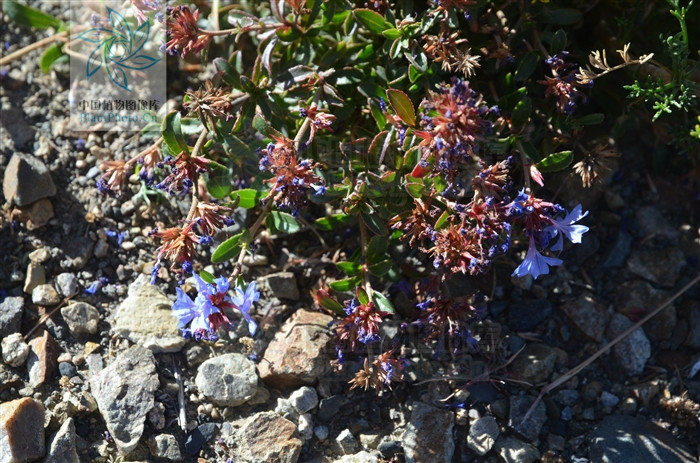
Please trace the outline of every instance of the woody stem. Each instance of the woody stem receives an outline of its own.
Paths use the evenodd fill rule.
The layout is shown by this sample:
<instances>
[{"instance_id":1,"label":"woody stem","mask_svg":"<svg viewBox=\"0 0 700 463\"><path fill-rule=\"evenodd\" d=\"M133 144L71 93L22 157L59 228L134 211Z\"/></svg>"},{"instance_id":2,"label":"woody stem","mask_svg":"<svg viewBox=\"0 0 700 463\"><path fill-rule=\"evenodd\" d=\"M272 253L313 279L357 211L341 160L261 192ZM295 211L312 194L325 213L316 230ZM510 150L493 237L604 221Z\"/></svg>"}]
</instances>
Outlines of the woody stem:
<instances>
[{"instance_id":1,"label":"woody stem","mask_svg":"<svg viewBox=\"0 0 700 463\"><path fill-rule=\"evenodd\" d=\"M191 206L186 219L187 222L191 221L196 211L198 203L198 176L195 172L195 178L193 179L192 192L192 201ZM208 131L204 128L193 148L191 155L193 157L197 156L208 134Z\"/></svg>"}]
</instances>

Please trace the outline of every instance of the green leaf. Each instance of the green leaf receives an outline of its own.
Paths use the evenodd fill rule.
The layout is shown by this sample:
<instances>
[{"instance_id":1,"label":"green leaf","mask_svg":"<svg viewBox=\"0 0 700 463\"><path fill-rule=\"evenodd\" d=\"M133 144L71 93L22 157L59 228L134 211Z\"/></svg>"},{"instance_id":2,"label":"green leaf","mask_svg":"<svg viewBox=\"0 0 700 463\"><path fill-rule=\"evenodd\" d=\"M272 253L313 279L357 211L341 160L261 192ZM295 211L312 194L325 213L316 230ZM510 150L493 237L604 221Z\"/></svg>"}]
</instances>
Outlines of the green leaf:
<instances>
[{"instance_id":1,"label":"green leaf","mask_svg":"<svg viewBox=\"0 0 700 463\"><path fill-rule=\"evenodd\" d=\"M211 259L212 263L219 263L227 261L239 255L241 251L241 244L240 242L243 232L229 238L219 245L214 252Z\"/></svg>"},{"instance_id":2,"label":"green leaf","mask_svg":"<svg viewBox=\"0 0 700 463\"><path fill-rule=\"evenodd\" d=\"M376 234L381 235L385 235L387 232L386 226L376 212L370 213L366 212L362 212L361 215L363 221L367 226L371 230Z\"/></svg>"},{"instance_id":3,"label":"green leaf","mask_svg":"<svg viewBox=\"0 0 700 463\"><path fill-rule=\"evenodd\" d=\"M440 216L436 222L434 228L436 230L443 228L447 223L450 216L449 210L445 210Z\"/></svg>"},{"instance_id":4,"label":"green leaf","mask_svg":"<svg viewBox=\"0 0 700 463\"><path fill-rule=\"evenodd\" d=\"M317 300L321 306L327 309L332 311L340 316L346 316L343 305L338 302L330 297L324 294L320 290L317 293Z\"/></svg>"},{"instance_id":5,"label":"green leaf","mask_svg":"<svg viewBox=\"0 0 700 463\"><path fill-rule=\"evenodd\" d=\"M372 295L372 299L379 309L386 312L393 314L395 313L395 309L389 299L387 298L381 293L373 289Z\"/></svg>"},{"instance_id":6,"label":"green leaf","mask_svg":"<svg viewBox=\"0 0 700 463\"><path fill-rule=\"evenodd\" d=\"M163 120L161 131L164 141L173 155L176 156L183 151L190 152L182 133L181 124L181 116L179 112L173 111L166 116Z\"/></svg>"},{"instance_id":7,"label":"green leaf","mask_svg":"<svg viewBox=\"0 0 700 463\"><path fill-rule=\"evenodd\" d=\"M41 70L45 73L49 72L54 62L59 58L64 55L62 51L62 44L53 44L45 50L41 55L39 63Z\"/></svg>"},{"instance_id":8,"label":"green leaf","mask_svg":"<svg viewBox=\"0 0 700 463\"><path fill-rule=\"evenodd\" d=\"M340 213L338 214L334 214L330 216L317 219L315 223L321 230L329 231L341 226L346 226L353 222L354 218L352 216Z\"/></svg>"},{"instance_id":9,"label":"green leaf","mask_svg":"<svg viewBox=\"0 0 700 463\"><path fill-rule=\"evenodd\" d=\"M535 52L526 54L520 62L516 71L514 78L515 81L524 81L531 76L535 69L539 60L539 56Z\"/></svg>"},{"instance_id":10,"label":"green leaf","mask_svg":"<svg viewBox=\"0 0 700 463\"><path fill-rule=\"evenodd\" d=\"M355 276L356 277L352 277L331 282L329 285L334 290L343 292L352 290L363 280L359 277Z\"/></svg>"},{"instance_id":11,"label":"green leaf","mask_svg":"<svg viewBox=\"0 0 700 463\"><path fill-rule=\"evenodd\" d=\"M279 211L271 211L266 220L266 225L272 233L283 233L290 234L298 232L301 228L300 223L291 215L287 213Z\"/></svg>"},{"instance_id":12,"label":"green leaf","mask_svg":"<svg viewBox=\"0 0 700 463\"><path fill-rule=\"evenodd\" d=\"M411 126L414 126L416 122L416 117L413 105L409 97L402 91L395 89L388 89L386 93L390 103L396 114L402 121Z\"/></svg>"},{"instance_id":13,"label":"green leaf","mask_svg":"<svg viewBox=\"0 0 700 463\"><path fill-rule=\"evenodd\" d=\"M413 198L420 199L425 189L425 185L422 183L417 183L412 182L404 184L407 191Z\"/></svg>"},{"instance_id":14,"label":"green leaf","mask_svg":"<svg viewBox=\"0 0 700 463\"><path fill-rule=\"evenodd\" d=\"M365 8L361 8L353 10L353 14L359 23L360 23L373 33L380 34L385 30L393 28L392 24L387 21L382 15L373 10Z\"/></svg>"},{"instance_id":15,"label":"green leaf","mask_svg":"<svg viewBox=\"0 0 700 463\"><path fill-rule=\"evenodd\" d=\"M375 263L369 266L368 269L370 273L376 276L383 276L391 270L394 265L393 261L389 260L384 260Z\"/></svg>"},{"instance_id":16,"label":"green leaf","mask_svg":"<svg viewBox=\"0 0 700 463\"><path fill-rule=\"evenodd\" d=\"M359 288L356 288L356 295L361 305L365 305L369 303L370 301L369 296L365 290L361 288L357 287Z\"/></svg>"},{"instance_id":17,"label":"green leaf","mask_svg":"<svg viewBox=\"0 0 700 463\"><path fill-rule=\"evenodd\" d=\"M373 264L386 259L387 255L388 244L388 240L384 237L379 236L375 236L370 239L367 247L366 256L366 260L368 264Z\"/></svg>"},{"instance_id":18,"label":"green leaf","mask_svg":"<svg viewBox=\"0 0 700 463\"><path fill-rule=\"evenodd\" d=\"M58 28L61 26L61 22L57 19L37 9L23 5L14 0L3 0L3 12L18 25L43 29L51 27Z\"/></svg>"},{"instance_id":19,"label":"green leaf","mask_svg":"<svg viewBox=\"0 0 700 463\"><path fill-rule=\"evenodd\" d=\"M594 125L601 124L605 119L604 114L600 113L593 113L582 117L575 120L575 122L581 125Z\"/></svg>"},{"instance_id":20,"label":"green leaf","mask_svg":"<svg viewBox=\"0 0 700 463\"><path fill-rule=\"evenodd\" d=\"M359 264L359 263L348 261L337 262L336 266L345 273L350 276L354 276L360 273L362 269L362 265Z\"/></svg>"},{"instance_id":21,"label":"green leaf","mask_svg":"<svg viewBox=\"0 0 700 463\"><path fill-rule=\"evenodd\" d=\"M220 74L223 82L230 86L239 86L240 82L240 75L235 69L229 62L222 58L216 58L212 61L217 70Z\"/></svg>"},{"instance_id":22,"label":"green leaf","mask_svg":"<svg viewBox=\"0 0 700 463\"><path fill-rule=\"evenodd\" d=\"M207 283L212 284L214 284L215 276L208 272L204 270L200 270L199 275L201 279Z\"/></svg>"},{"instance_id":23,"label":"green leaf","mask_svg":"<svg viewBox=\"0 0 700 463\"><path fill-rule=\"evenodd\" d=\"M573 151L562 151L560 152L552 153L543 159L535 165L541 172L555 172L560 171L569 166L573 159Z\"/></svg>"},{"instance_id":24,"label":"green leaf","mask_svg":"<svg viewBox=\"0 0 700 463\"><path fill-rule=\"evenodd\" d=\"M231 191L231 177L228 168L220 164L213 162L209 163L209 169L207 175L206 185L209 192L214 198L219 199L227 197Z\"/></svg>"},{"instance_id":25,"label":"green leaf","mask_svg":"<svg viewBox=\"0 0 700 463\"><path fill-rule=\"evenodd\" d=\"M531 100L527 97L525 97L516 104L512 114L511 120L513 125L517 127L524 125L529 119L532 107Z\"/></svg>"},{"instance_id":26,"label":"green leaf","mask_svg":"<svg viewBox=\"0 0 700 463\"><path fill-rule=\"evenodd\" d=\"M250 209L256 207L263 196L264 192L259 191L252 189L242 189L231 192L230 196L232 200L236 201L236 198L240 198L237 206L246 209Z\"/></svg>"},{"instance_id":27,"label":"green leaf","mask_svg":"<svg viewBox=\"0 0 700 463\"><path fill-rule=\"evenodd\" d=\"M561 52L566 48L567 40L566 34L563 29L559 29L553 34L550 46L550 53L553 55Z\"/></svg>"},{"instance_id":28,"label":"green leaf","mask_svg":"<svg viewBox=\"0 0 700 463\"><path fill-rule=\"evenodd\" d=\"M401 37L401 31L397 29L393 28L385 30L381 34L388 39L393 40L398 38Z\"/></svg>"},{"instance_id":29,"label":"green leaf","mask_svg":"<svg viewBox=\"0 0 700 463\"><path fill-rule=\"evenodd\" d=\"M523 141L522 144L523 149L528 158L533 162L539 161L542 157L540 153L537 149L531 142L527 141Z\"/></svg>"}]
</instances>

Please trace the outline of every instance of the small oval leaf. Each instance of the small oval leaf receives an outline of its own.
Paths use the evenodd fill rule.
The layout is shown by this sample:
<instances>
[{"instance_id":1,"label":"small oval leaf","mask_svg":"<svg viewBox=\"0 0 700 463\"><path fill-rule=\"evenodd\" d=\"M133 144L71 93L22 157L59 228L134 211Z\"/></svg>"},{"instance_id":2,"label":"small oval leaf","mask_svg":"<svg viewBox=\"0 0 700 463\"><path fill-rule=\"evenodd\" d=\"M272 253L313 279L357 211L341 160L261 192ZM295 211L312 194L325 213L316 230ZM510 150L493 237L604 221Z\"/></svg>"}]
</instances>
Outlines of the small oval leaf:
<instances>
[{"instance_id":1,"label":"small oval leaf","mask_svg":"<svg viewBox=\"0 0 700 463\"><path fill-rule=\"evenodd\" d=\"M561 151L549 155L536 164L534 165L542 172L555 172L560 171L569 166L573 159L573 151Z\"/></svg>"},{"instance_id":2,"label":"small oval leaf","mask_svg":"<svg viewBox=\"0 0 700 463\"><path fill-rule=\"evenodd\" d=\"M386 93L390 103L396 114L402 121L411 126L414 126L416 122L416 117L413 105L409 97L402 91L395 89L388 89Z\"/></svg>"}]
</instances>

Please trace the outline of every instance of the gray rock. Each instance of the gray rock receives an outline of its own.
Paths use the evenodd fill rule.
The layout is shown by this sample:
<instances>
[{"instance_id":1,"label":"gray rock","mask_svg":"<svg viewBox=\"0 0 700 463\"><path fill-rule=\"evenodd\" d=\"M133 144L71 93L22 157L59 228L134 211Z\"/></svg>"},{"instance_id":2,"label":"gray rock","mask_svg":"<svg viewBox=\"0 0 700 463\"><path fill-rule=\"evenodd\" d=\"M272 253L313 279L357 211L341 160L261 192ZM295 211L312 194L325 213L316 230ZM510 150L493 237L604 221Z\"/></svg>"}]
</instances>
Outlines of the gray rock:
<instances>
[{"instance_id":1,"label":"gray rock","mask_svg":"<svg viewBox=\"0 0 700 463\"><path fill-rule=\"evenodd\" d=\"M633 241L633 237L624 231L620 231L615 242L605 258L602 260L601 268L605 269L618 268L622 267L629 255Z\"/></svg>"},{"instance_id":2,"label":"gray rock","mask_svg":"<svg viewBox=\"0 0 700 463\"><path fill-rule=\"evenodd\" d=\"M46 282L45 271L44 267L40 263L30 262L27 267L27 269L23 291L28 294L32 294L32 292L36 287L45 283Z\"/></svg>"},{"instance_id":3,"label":"gray rock","mask_svg":"<svg viewBox=\"0 0 700 463\"><path fill-rule=\"evenodd\" d=\"M643 372L646 362L651 357L651 345L642 328L640 327L618 343L612 349L613 355L617 362L624 371L626 375L631 376L639 375ZM612 318L610 325L608 329L610 338L614 338L628 328L634 324L627 317L621 314L615 314Z\"/></svg>"},{"instance_id":4,"label":"gray rock","mask_svg":"<svg viewBox=\"0 0 700 463\"><path fill-rule=\"evenodd\" d=\"M93 306L84 302L75 302L61 308L61 313L71 332L75 334L93 334L97 333L100 314L98 310Z\"/></svg>"},{"instance_id":5,"label":"gray rock","mask_svg":"<svg viewBox=\"0 0 700 463\"><path fill-rule=\"evenodd\" d=\"M147 444L150 450L152 455L158 458L163 458L172 461L182 461L182 457L177 439L173 435L167 434L158 434L160 435L153 436L147 440Z\"/></svg>"},{"instance_id":6,"label":"gray rock","mask_svg":"<svg viewBox=\"0 0 700 463\"><path fill-rule=\"evenodd\" d=\"M664 238L670 240L677 240L680 236L680 231L675 229L670 223L661 213L657 207L653 205L648 205L639 209L636 214L637 225L640 226L638 230L641 236L645 237L651 235Z\"/></svg>"},{"instance_id":7,"label":"gray rock","mask_svg":"<svg viewBox=\"0 0 700 463\"><path fill-rule=\"evenodd\" d=\"M557 355L553 348L543 343L531 343L526 346L514 360L511 365L511 373L523 380L534 384L538 384L546 381L553 372Z\"/></svg>"},{"instance_id":8,"label":"gray rock","mask_svg":"<svg viewBox=\"0 0 700 463\"><path fill-rule=\"evenodd\" d=\"M299 414L295 408L291 404L288 399L278 398L276 408L275 406L274 412L287 419L294 421L298 420Z\"/></svg>"},{"instance_id":9,"label":"gray rock","mask_svg":"<svg viewBox=\"0 0 700 463\"><path fill-rule=\"evenodd\" d=\"M339 412L349 404L350 400L343 394L337 394L320 401L317 417L321 422L328 423L338 416Z\"/></svg>"},{"instance_id":10,"label":"gray rock","mask_svg":"<svg viewBox=\"0 0 700 463\"><path fill-rule=\"evenodd\" d=\"M30 398L22 398L0 404L0 463L22 463L37 460L45 455L44 406L39 402Z\"/></svg>"},{"instance_id":11,"label":"gray rock","mask_svg":"<svg viewBox=\"0 0 700 463\"><path fill-rule=\"evenodd\" d=\"M467 438L467 446L479 455L483 456L490 451L499 435L500 435L500 430L495 418L491 416L485 416L478 419L471 425Z\"/></svg>"},{"instance_id":12,"label":"gray rock","mask_svg":"<svg viewBox=\"0 0 700 463\"><path fill-rule=\"evenodd\" d=\"M76 448L76 434L74 420L70 417L63 422L60 428L49 440L46 457L41 463L81 463Z\"/></svg>"},{"instance_id":13,"label":"gray rock","mask_svg":"<svg viewBox=\"0 0 700 463\"><path fill-rule=\"evenodd\" d=\"M518 331L529 331L533 329L541 323L551 317L552 313L552 305L548 299L537 299L532 300L512 302L509 306L509 324L512 329Z\"/></svg>"},{"instance_id":14,"label":"gray rock","mask_svg":"<svg viewBox=\"0 0 700 463\"><path fill-rule=\"evenodd\" d=\"M601 404L605 407L612 408L616 406L619 402L621 400L615 395L607 391L603 391L601 394L600 401L601 399Z\"/></svg>"},{"instance_id":15,"label":"gray rock","mask_svg":"<svg viewBox=\"0 0 700 463\"><path fill-rule=\"evenodd\" d=\"M310 413L306 413L299 416L298 424L297 429L300 435L304 441L309 440L313 435L313 418Z\"/></svg>"},{"instance_id":16,"label":"gray rock","mask_svg":"<svg viewBox=\"0 0 700 463\"><path fill-rule=\"evenodd\" d=\"M318 396L316 391L313 387L305 386L293 392L289 397L289 401L294 408L301 414L307 413L313 409L318 405Z\"/></svg>"},{"instance_id":17,"label":"gray rock","mask_svg":"<svg viewBox=\"0 0 700 463\"><path fill-rule=\"evenodd\" d=\"M155 358L150 350L138 345L134 345L118 355L112 363L93 376L90 381L91 391L97 402L100 412L105 420L108 429L115 442L120 453L125 455L135 449L143 433L146 416L154 405L154 394L159 386L158 376L156 370Z\"/></svg>"},{"instance_id":18,"label":"gray rock","mask_svg":"<svg viewBox=\"0 0 700 463\"><path fill-rule=\"evenodd\" d=\"M683 343L686 346L696 349L700 349L700 301L689 301L686 306L687 307L688 325L688 333Z\"/></svg>"},{"instance_id":19,"label":"gray rock","mask_svg":"<svg viewBox=\"0 0 700 463\"><path fill-rule=\"evenodd\" d=\"M496 443L495 448L502 459L507 463L531 463L540 459L540 454L537 448L529 443L523 442L514 437L501 437Z\"/></svg>"},{"instance_id":20,"label":"gray rock","mask_svg":"<svg viewBox=\"0 0 700 463\"><path fill-rule=\"evenodd\" d=\"M0 338L4 337L12 333L19 332L23 313L24 299L23 297L6 297L0 304Z\"/></svg>"},{"instance_id":21,"label":"gray rock","mask_svg":"<svg viewBox=\"0 0 700 463\"><path fill-rule=\"evenodd\" d=\"M608 311L599 303L597 299L591 292L584 291L577 299L565 302L560 307L561 309L580 331L589 338L597 342L601 342L606 328L610 318Z\"/></svg>"},{"instance_id":22,"label":"gray rock","mask_svg":"<svg viewBox=\"0 0 700 463\"><path fill-rule=\"evenodd\" d=\"M547 419L546 412L546 407L542 401L539 402L527 420L523 420L528 410L534 402L535 398L527 396L511 396L508 422L508 426L530 441L535 441L539 435L541 429Z\"/></svg>"},{"instance_id":23,"label":"gray rock","mask_svg":"<svg viewBox=\"0 0 700 463\"><path fill-rule=\"evenodd\" d=\"M61 295L65 297L71 297L77 294L79 290L78 285L78 281L75 275L71 273L64 272L60 274L56 277L56 288Z\"/></svg>"},{"instance_id":24,"label":"gray rock","mask_svg":"<svg viewBox=\"0 0 700 463\"><path fill-rule=\"evenodd\" d=\"M104 240L98 240L94 247L93 251L94 255L96 258L101 259L107 256L109 252L109 244Z\"/></svg>"},{"instance_id":25,"label":"gray rock","mask_svg":"<svg viewBox=\"0 0 700 463\"><path fill-rule=\"evenodd\" d=\"M280 272L278 273L270 274L260 279L261 288L269 292L272 297L276 297L280 299L287 299L295 301L299 300L300 296L295 275L291 272Z\"/></svg>"},{"instance_id":26,"label":"gray rock","mask_svg":"<svg viewBox=\"0 0 700 463\"><path fill-rule=\"evenodd\" d=\"M24 206L32 203L40 199L56 195L56 189L49 172L47 168L42 161L35 157L30 155L15 152L5 170L3 185L3 192L6 200L11 201L18 206Z\"/></svg>"},{"instance_id":27,"label":"gray rock","mask_svg":"<svg viewBox=\"0 0 700 463\"><path fill-rule=\"evenodd\" d=\"M189 455L196 455L204 444L212 439L218 430L219 426L218 424L209 422L210 423L204 423L195 428L192 432L188 433L185 443L185 449Z\"/></svg>"},{"instance_id":28,"label":"gray rock","mask_svg":"<svg viewBox=\"0 0 700 463\"><path fill-rule=\"evenodd\" d=\"M2 350L2 356L5 363L10 366L15 367L19 367L24 364L28 357L29 353L29 347L23 340L21 333L13 333L2 338L1 344Z\"/></svg>"},{"instance_id":29,"label":"gray rock","mask_svg":"<svg viewBox=\"0 0 700 463\"><path fill-rule=\"evenodd\" d=\"M242 354L230 353L210 359L201 364L198 370L195 382L199 390L205 397L216 405L227 406L238 406L252 398L256 393L258 381L254 363Z\"/></svg>"},{"instance_id":30,"label":"gray rock","mask_svg":"<svg viewBox=\"0 0 700 463\"><path fill-rule=\"evenodd\" d=\"M186 341L179 331L177 317L173 314L171 309L172 303L157 286L151 285L148 275L140 275L129 287L128 296L119 306L116 313L113 328L114 332L118 335L150 349L155 353L177 352L181 350Z\"/></svg>"},{"instance_id":31,"label":"gray rock","mask_svg":"<svg viewBox=\"0 0 700 463\"><path fill-rule=\"evenodd\" d=\"M603 463L696 463L697 459L685 443L677 439L668 431L649 420L625 415L611 415L605 417L601 423L594 428L589 449L589 461Z\"/></svg>"},{"instance_id":32,"label":"gray rock","mask_svg":"<svg viewBox=\"0 0 700 463\"><path fill-rule=\"evenodd\" d=\"M681 271L685 264L685 257L682 251L676 247L670 247L662 249L641 249L633 252L627 261L626 266L630 272L662 287L673 287L680 277Z\"/></svg>"},{"instance_id":33,"label":"gray rock","mask_svg":"<svg viewBox=\"0 0 700 463\"><path fill-rule=\"evenodd\" d=\"M323 441L328 438L329 432L329 428L323 425L320 425L313 428L315 429L313 430L314 434L319 440Z\"/></svg>"},{"instance_id":34,"label":"gray rock","mask_svg":"<svg viewBox=\"0 0 700 463\"><path fill-rule=\"evenodd\" d=\"M345 455L339 459L334 461L333 463L379 463L378 457L366 451L362 451L353 455Z\"/></svg>"},{"instance_id":35,"label":"gray rock","mask_svg":"<svg viewBox=\"0 0 700 463\"><path fill-rule=\"evenodd\" d=\"M347 455L356 453L360 448L359 442L357 441L355 437L349 429L345 429L339 433L335 440L336 444L338 448L343 454Z\"/></svg>"},{"instance_id":36,"label":"gray rock","mask_svg":"<svg viewBox=\"0 0 700 463\"><path fill-rule=\"evenodd\" d=\"M451 463L455 447L452 432L454 425L454 414L450 411L437 409L420 402L414 402L410 421L407 426L402 438L406 463Z\"/></svg>"},{"instance_id":37,"label":"gray rock","mask_svg":"<svg viewBox=\"0 0 700 463\"><path fill-rule=\"evenodd\" d=\"M624 281L616 288L615 299L615 310L620 313L640 318L660 305L668 298L667 292L655 288L648 282L641 280ZM677 321L676 306L672 304L642 326L649 339L660 341L669 339L673 334Z\"/></svg>"},{"instance_id":38,"label":"gray rock","mask_svg":"<svg viewBox=\"0 0 700 463\"><path fill-rule=\"evenodd\" d=\"M271 462L284 463L297 463L301 450L302 442L297 436L296 426L292 422L270 411L255 414L247 420L234 436L234 440L236 447L236 458L238 462L247 463L267 463Z\"/></svg>"},{"instance_id":39,"label":"gray rock","mask_svg":"<svg viewBox=\"0 0 700 463\"><path fill-rule=\"evenodd\" d=\"M61 302L61 297L51 284L42 284L35 287L32 291L32 303L43 306L55 305Z\"/></svg>"}]
</instances>

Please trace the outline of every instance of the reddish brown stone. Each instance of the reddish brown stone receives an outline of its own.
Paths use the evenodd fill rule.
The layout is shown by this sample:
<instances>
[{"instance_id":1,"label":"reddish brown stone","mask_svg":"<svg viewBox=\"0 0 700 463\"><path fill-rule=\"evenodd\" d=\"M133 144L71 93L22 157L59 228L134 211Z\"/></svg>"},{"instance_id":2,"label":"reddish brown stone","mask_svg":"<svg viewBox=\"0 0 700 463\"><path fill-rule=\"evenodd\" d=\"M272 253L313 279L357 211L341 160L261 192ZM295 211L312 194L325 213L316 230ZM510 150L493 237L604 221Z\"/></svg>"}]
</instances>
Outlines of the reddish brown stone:
<instances>
[{"instance_id":1,"label":"reddish brown stone","mask_svg":"<svg viewBox=\"0 0 700 463\"><path fill-rule=\"evenodd\" d=\"M332 350L330 345L333 337L328 325L333 320L331 316L321 313L304 310L298 310L285 323L268 346L258 367L260 378L270 386L283 388L314 384L321 377L332 372L330 364Z\"/></svg>"},{"instance_id":2,"label":"reddish brown stone","mask_svg":"<svg viewBox=\"0 0 700 463\"><path fill-rule=\"evenodd\" d=\"M27 363L30 384L34 387L41 385L49 379L54 372L57 366L57 360L60 353L60 347L48 332L44 331L42 335L36 337L29 341L30 352Z\"/></svg>"},{"instance_id":3,"label":"reddish brown stone","mask_svg":"<svg viewBox=\"0 0 700 463\"><path fill-rule=\"evenodd\" d=\"M23 463L36 460L44 456L45 450L44 417L44 406L39 402L30 398L23 398L0 404L0 463Z\"/></svg>"}]
</instances>

